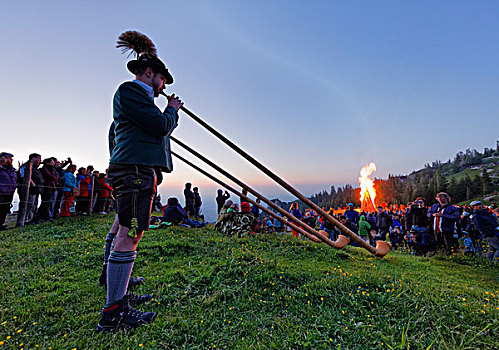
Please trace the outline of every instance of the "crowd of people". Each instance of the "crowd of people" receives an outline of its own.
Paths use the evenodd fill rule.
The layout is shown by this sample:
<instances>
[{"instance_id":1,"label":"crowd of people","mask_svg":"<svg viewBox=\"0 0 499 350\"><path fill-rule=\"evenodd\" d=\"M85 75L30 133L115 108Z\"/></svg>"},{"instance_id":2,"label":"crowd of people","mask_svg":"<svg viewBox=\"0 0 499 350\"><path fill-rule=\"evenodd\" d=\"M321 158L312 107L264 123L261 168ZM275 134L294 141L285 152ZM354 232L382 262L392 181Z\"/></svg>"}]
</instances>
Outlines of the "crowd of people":
<instances>
[{"instance_id":1,"label":"crowd of people","mask_svg":"<svg viewBox=\"0 0 499 350\"><path fill-rule=\"evenodd\" d=\"M489 259L494 260L499 258L499 208L493 203L487 207L483 205L481 201L474 201L465 206L455 206L451 204L451 197L446 193L442 192L437 194L434 204L427 207L425 198L419 197L413 202L408 203L403 210L393 210L378 206L376 211L366 212L356 210L351 202L342 214L336 213L331 209L328 213L349 229L374 246L378 240L389 241L394 249L403 248L416 255L426 255L440 250L449 255L458 252L481 255L487 250ZM311 227L326 231L330 239L335 241L341 232L336 226L310 209L306 209L305 216L299 211L297 203L293 203L289 210L292 215L307 223ZM299 234L293 231L294 236Z\"/></svg>"},{"instance_id":2,"label":"crowd of people","mask_svg":"<svg viewBox=\"0 0 499 350\"><path fill-rule=\"evenodd\" d=\"M92 165L78 168L69 157L61 162L55 157L42 158L40 154L34 153L30 154L27 161L19 166L17 171L13 165L13 154L4 151L0 155L0 231L9 229L5 224L6 216L11 210L16 190L19 198L18 213L16 226L22 226L26 224L34 224L53 220L59 217L71 217L70 211L83 215L94 213L106 214L112 209L114 200L113 189L107 181L107 173L96 171Z\"/></svg>"},{"instance_id":3,"label":"crowd of people","mask_svg":"<svg viewBox=\"0 0 499 350\"><path fill-rule=\"evenodd\" d=\"M445 193L438 193L435 204L428 206L422 196L402 207L379 207L373 212L357 211L351 202L342 214L331 210L327 212L367 242L374 246L378 240L389 241L394 249L404 248L418 255L425 255L440 249L449 254L460 251L466 254L484 254L483 244L487 243L491 260L499 257L499 210L494 203L488 207L476 200L468 206L455 206L450 203L450 197ZM20 165L18 171L13 167L13 154L2 152L0 156L0 230L8 229L5 224L6 216L10 212L15 190L20 198L17 225L39 223L73 215L87 215L91 213L106 214L114 208L113 188L107 181L106 172L99 172L90 165L78 168L69 158L60 162L56 157L43 158L37 153L30 154L28 161ZM250 233L290 233L297 237L298 233L277 219L262 213L258 206L249 204L241 197L238 204L231 201L229 192L218 189L216 198L218 218L215 226L219 231L240 236ZM158 221L190 227L202 227L206 225L199 188L187 182L184 189L185 206L175 197L169 197L165 205L161 204L161 195L156 196L152 209L163 213ZM295 201L289 208L289 213L313 228L326 231L332 241L336 240L341 232L337 227L311 209L305 209L303 214ZM243 190L243 195L247 196L247 192Z\"/></svg>"}]
</instances>

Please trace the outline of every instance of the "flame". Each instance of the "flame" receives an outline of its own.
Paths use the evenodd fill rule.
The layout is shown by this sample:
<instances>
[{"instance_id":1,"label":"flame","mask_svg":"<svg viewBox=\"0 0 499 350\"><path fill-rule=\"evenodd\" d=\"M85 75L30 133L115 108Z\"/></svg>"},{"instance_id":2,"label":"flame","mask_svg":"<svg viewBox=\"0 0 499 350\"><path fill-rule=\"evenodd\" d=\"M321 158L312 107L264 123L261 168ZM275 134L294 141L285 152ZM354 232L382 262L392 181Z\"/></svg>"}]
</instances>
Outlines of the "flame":
<instances>
[{"instance_id":1,"label":"flame","mask_svg":"<svg viewBox=\"0 0 499 350\"><path fill-rule=\"evenodd\" d=\"M376 163L372 162L362 168L360 172L359 183L361 188L360 191L360 196L361 206L362 210L370 211L374 211L376 208L376 191L374 187L374 181L368 177L376 170Z\"/></svg>"}]
</instances>

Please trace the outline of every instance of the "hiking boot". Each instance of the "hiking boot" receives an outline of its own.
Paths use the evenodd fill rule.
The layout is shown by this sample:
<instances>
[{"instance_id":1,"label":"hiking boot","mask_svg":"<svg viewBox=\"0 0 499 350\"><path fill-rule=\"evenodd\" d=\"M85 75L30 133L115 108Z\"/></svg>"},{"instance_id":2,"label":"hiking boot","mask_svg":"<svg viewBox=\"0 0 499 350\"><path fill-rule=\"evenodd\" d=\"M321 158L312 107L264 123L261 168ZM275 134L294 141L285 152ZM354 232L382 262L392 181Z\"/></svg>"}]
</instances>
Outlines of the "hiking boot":
<instances>
[{"instance_id":1,"label":"hiking boot","mask_svg":"<svg viewBox=\"0 0 499 350\"><path fill-rule=\"evenodd\" d=\"M119 328L130 329L134 329L142 325L149 324L156 318L156 312L143 312L135 309L129 305L129 297L124 297L115 304L110 307L103 309L101 318L97 326L97 332L112 332Z\"/></svg>"},{"instance_id":2,"label":"hiking boot","mask_svg":"<svg viewBox=\"0 0 499 350\"><path fill-rule=\"evenodd\" d=\"M147 303L152 300L152 295L148 294L141 295L137 295L133 293L130 293L124 296L129 299L129 304L132 306L137 306L142 304Z\"/></svg>"}]
</instances>

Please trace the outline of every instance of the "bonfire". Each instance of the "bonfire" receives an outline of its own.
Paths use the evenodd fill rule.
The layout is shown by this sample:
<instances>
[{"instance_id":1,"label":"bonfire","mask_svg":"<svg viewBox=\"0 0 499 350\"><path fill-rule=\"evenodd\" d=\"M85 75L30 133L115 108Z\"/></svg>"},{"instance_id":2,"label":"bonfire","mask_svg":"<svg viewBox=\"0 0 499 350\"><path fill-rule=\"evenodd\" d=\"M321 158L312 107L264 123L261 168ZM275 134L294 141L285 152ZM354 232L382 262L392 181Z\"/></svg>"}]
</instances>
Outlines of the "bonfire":
<instances>
[{"instance_id":1,"label":"bonfire","mask_svg":"<svg viewBox=\"0 0 499 350\"><path fill-rule=\"evenodd\" d=\"M372 162L362 168L360 172L359 182L360 186L360 194L361 210L367 212L371 212L376 210L376 191L374 187L374 182L369 176L376 170L376 166L374 162Z\"/></svg>"}]
</instances>

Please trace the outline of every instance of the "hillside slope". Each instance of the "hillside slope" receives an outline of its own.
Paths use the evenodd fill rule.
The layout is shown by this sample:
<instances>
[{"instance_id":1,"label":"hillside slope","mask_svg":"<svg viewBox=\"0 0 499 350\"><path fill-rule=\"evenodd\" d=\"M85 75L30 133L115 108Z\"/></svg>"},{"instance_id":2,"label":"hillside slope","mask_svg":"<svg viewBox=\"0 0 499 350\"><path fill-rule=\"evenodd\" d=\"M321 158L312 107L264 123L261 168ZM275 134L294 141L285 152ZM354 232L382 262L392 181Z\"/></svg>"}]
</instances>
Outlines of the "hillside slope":
<instances>
[{"instance_id":1,"label":"hillside slope","mask_svg":"<svg viewBox=\"0 0 499 350\"><path fill-rule=\"evenodd\" d=\"M96 334L95 329L106 292L96 285L102 262L104 238L112 221L111 216L63 220L0 233L2 244L0 250L0 348L51 349L191 349L228 348L232 349L299 348L383 349L387 346L416 349L492 349L498 347L499 313L499 268L479 258L445 257L423 258L392 251L383 259L375 258L363 249L350 247L339 251L303 240L277 236L254 236L241 239L221 236L208 227L201 230L178 228L148 232L140 244L134 274L146 277L147 283L135 292L154 294L154 301L140 309L157 311L158 317L154 323L129 333Z\"/></svg>"}]
</instances>

